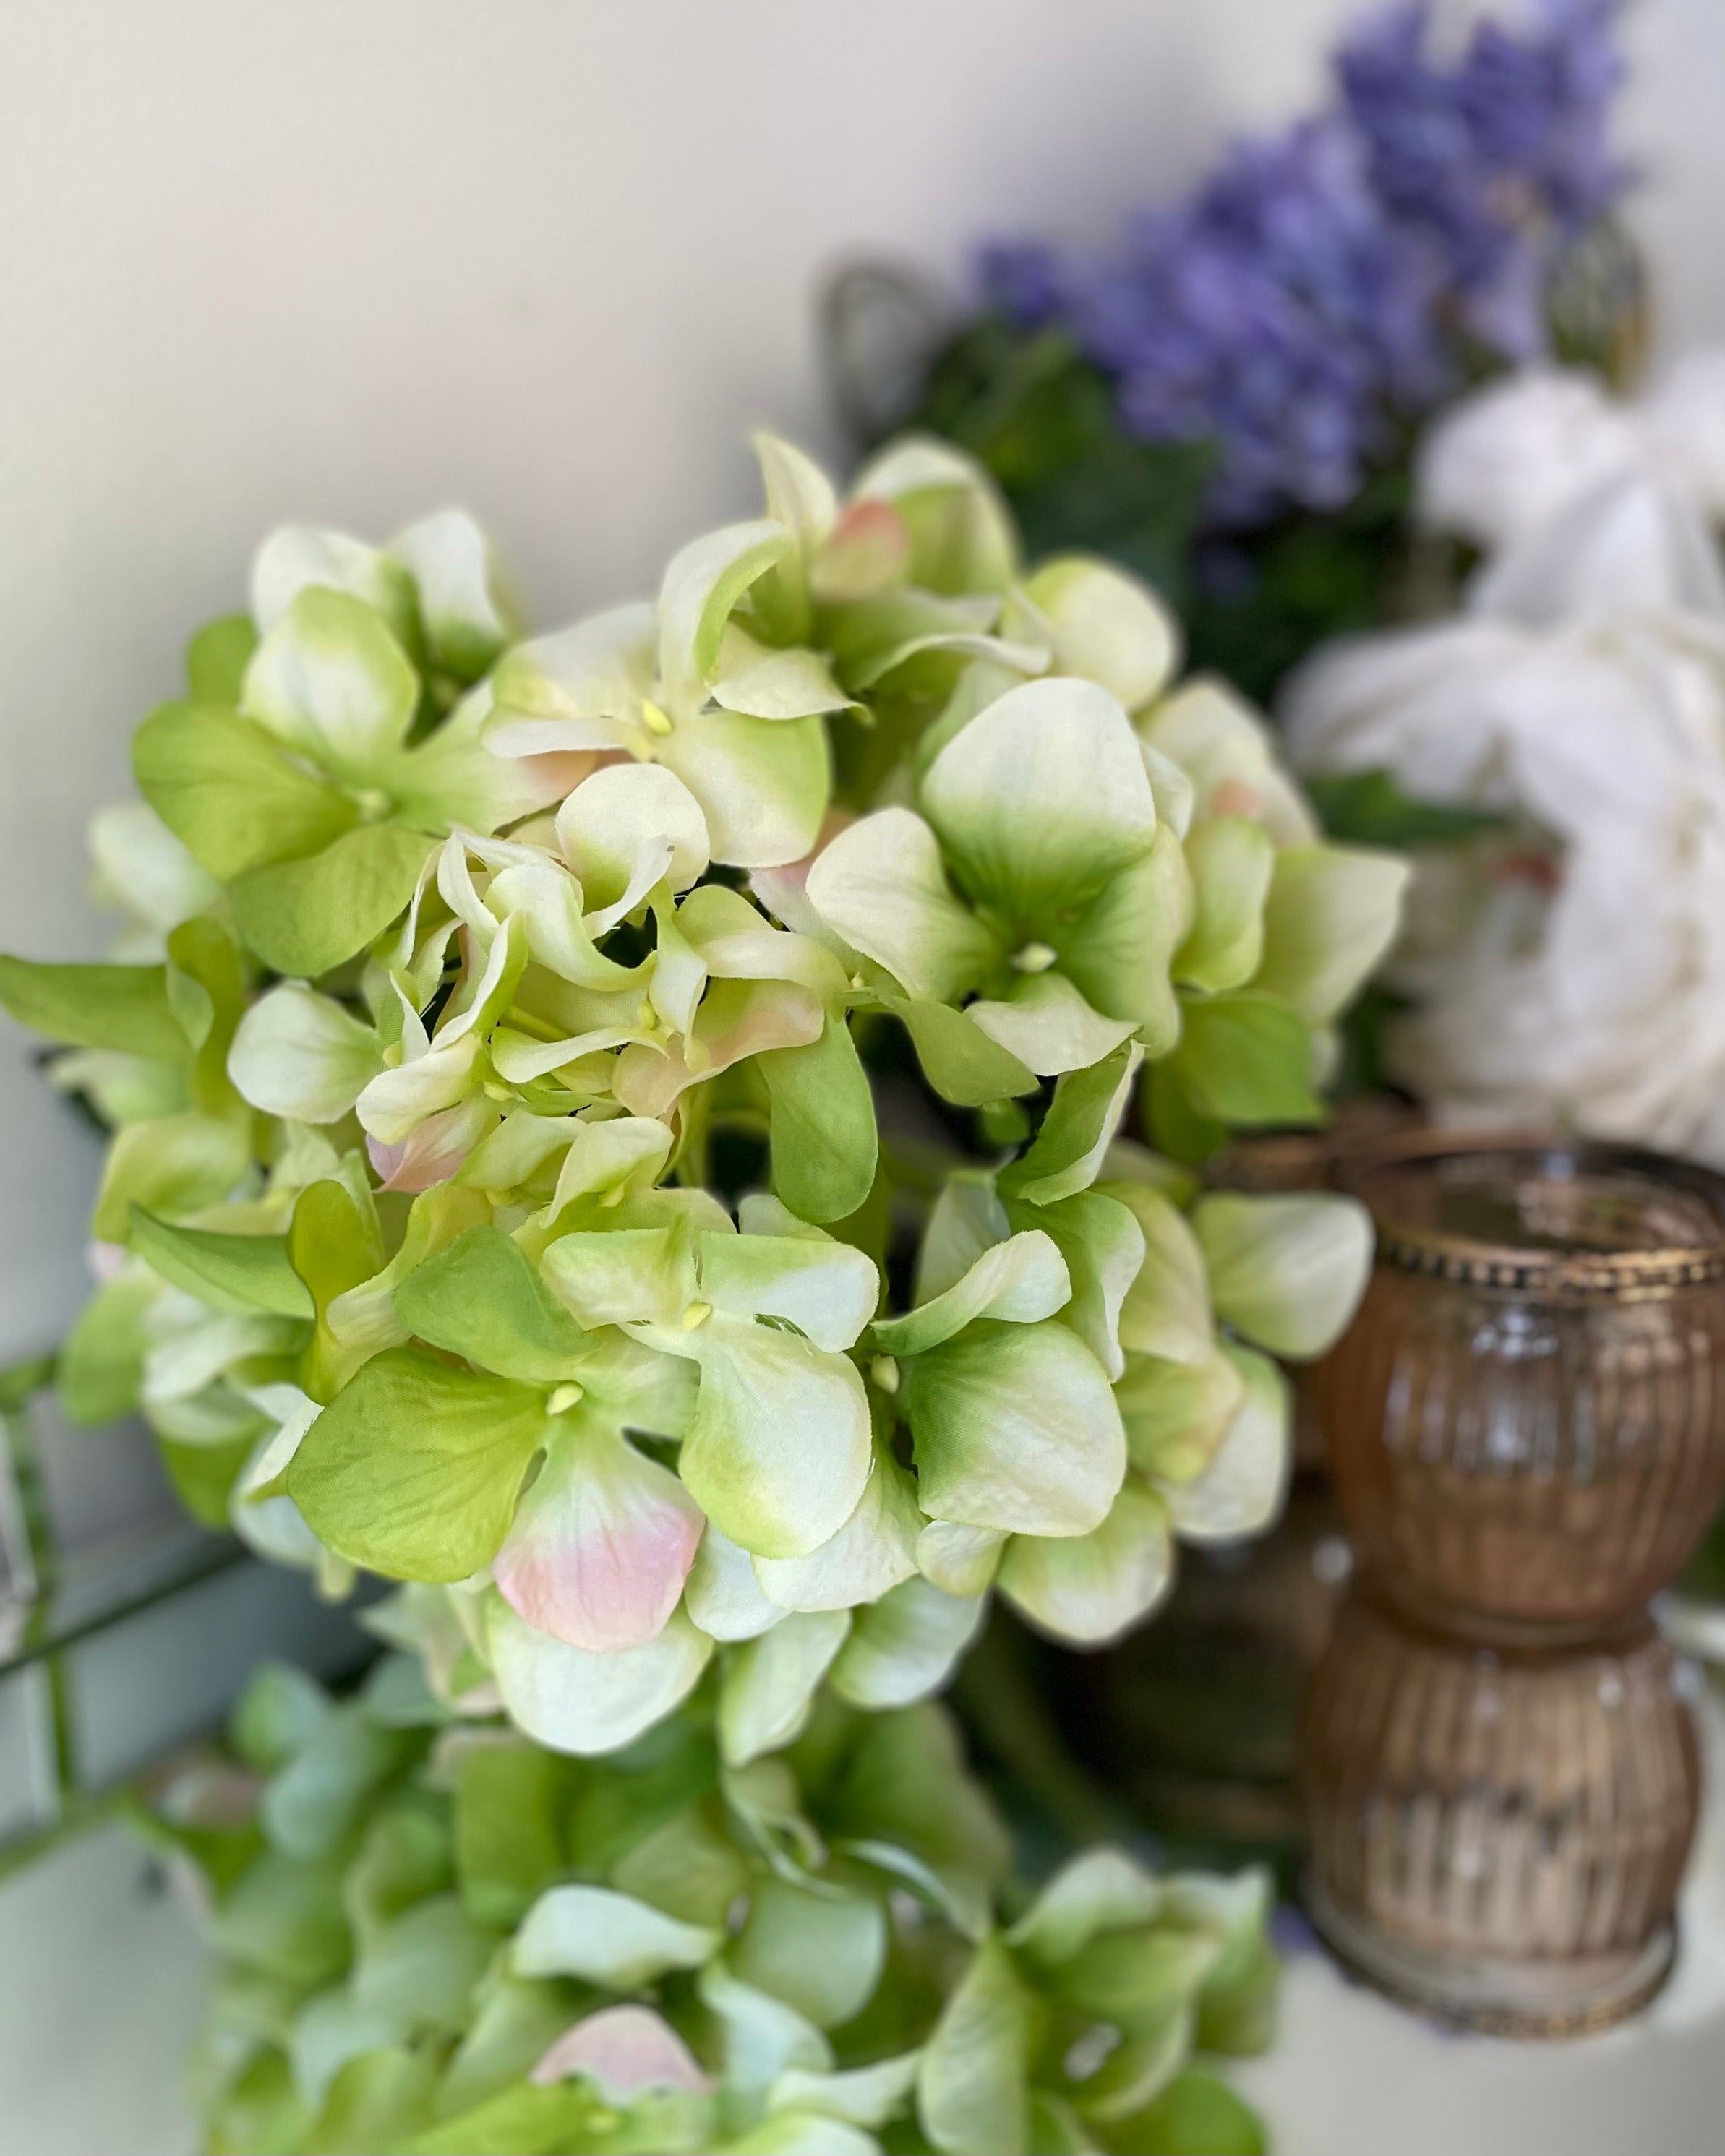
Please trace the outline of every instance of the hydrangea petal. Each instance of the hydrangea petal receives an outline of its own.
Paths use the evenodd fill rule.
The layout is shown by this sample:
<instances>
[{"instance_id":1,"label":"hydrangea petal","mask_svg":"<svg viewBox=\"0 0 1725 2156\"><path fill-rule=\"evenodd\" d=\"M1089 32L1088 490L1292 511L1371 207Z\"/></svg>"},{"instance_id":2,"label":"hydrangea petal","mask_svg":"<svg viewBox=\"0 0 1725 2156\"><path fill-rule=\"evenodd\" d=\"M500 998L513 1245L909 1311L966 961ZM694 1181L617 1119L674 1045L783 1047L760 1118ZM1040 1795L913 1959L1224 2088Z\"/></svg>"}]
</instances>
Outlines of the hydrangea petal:
<instances>
[{"instance_id":1,"label":"hydrangea petal","mask_svg":"<svg viewBox=\"0 0 1725 2156\"><path fill-rule=\"evenodd\" d=\"M1120 1485L1125 1466L1125 1435L1105 1372L1072 1331L1057 1319L1037 1324L972 1327L959 1337L902 1364L901 1389L913 1430L922 1507L929 1516L975 1527L1044 1534L1082 1534L1101 1523Z\"/></svg>"},{"instance_id":2,"label":"hydrangea petal","mask_svg":"<svg viewBox=\"0 0 1725 2156\"><path fill-rule=\"evenodd\" d=\"M1262 1532L1276 1517L1285 1494L1291 1460L1291 1414L1288 1382L1274 1362L1254 1351L1225 1346L1223 1350L1245 1383L1244 1396L1218 1449L1203 1472L1193 1481L1167 1486L1162 1494L1176 1532L1182 1539L1196 1542L1231 1541Z\"/></svg>"},{"instance_id":3,"label":"hydrangea petal","mask_svg":"<svg viewBox=\"0 0 1725 2156\"><path fill-rule=\"evenodd\" d=\"M528 2078L541 2086L579 2076L590 2079L606 2102L626 2105L650 2091L672 2090L697 2093L710 2092L713 2086L682 2039L656 2011L638 2005L620 2005L602 2009L574 2022L534 2064Z\"/></svg>"},{"instance_id":4,"label":"hydrangea petal","mask_svg":"<svg viewBox=\"0 0 1725 2156\"><path fill-rule=\"evenodd\" d=\"M923 778L920 804L973 899L998 905L1029 936L1043 922L1092 901L1112 877L1150 852L1158 825L1154 796L1133 729L1115 700L1096 684L1063 678L1023 684L989 705L943 748Z\"/></svg>"},{"instance_id":5,"label":"hydrangea petal","mask_svg":"<svg viewBox=\"0 0 1725 2156\"><path fill-rule=\"evenodd\" d=\"M1108 1019L1094 1009L1071 980L1058 971L1024 978L1007 1000L978 1000L967 1007L965 1015L992 1040L1039 1075L1053 1075L1083 1069L1106 1057L1134 1034L1135 1020Z\"/></svg>"},{"instance_id":6,"label":"hydrangea petal","mask_svg":"<svg viewBox=\"0 0 1725 2156\"><path fill-rule=\"evenodd\" d=\"M807 1723L816 1691L847 1638L852 1620L847 1611L815 1611L790 1614L765 1634L734 1650L719 1681L718 1730L721 1753L729 1766L739 1767L791 1743Z\"/></svg>"},{"instance_id":7,"label":"hydrangea petal","mask_svg":"<svg viewBox=\"0 0 1725 2156\"><path fill-rule=\"evenodd\" d=\"M1167 1592L1173 1578L1172 1541L1166 1512L1156 1496L1130 1481L1121 1489L1104 1522L1088 1535L1055 1538L1027 1535L1016 1536L1007 1547L996 1578L1001 1592L1039 1628L1059 1638L1096 1645L1118 1637L1146 1616Z\"/></svg>"},{"instance_id":8,"label":"hydrangea petal","mask_svg":"<svg viewBox=\"0 0 1725 2156\"><path fill-rule=\"evenodd\" d=\"M932 1695L946 1682L981 1626L986 1607L984 1594L954 1595L919 1576L910 1578L857 1614L850 1636L833 1666L830 1681L833 1691L850 1705L868 1712L900 1709Z\"/></svg>"},{"instance_id":9,"label":"hydrangea petal","mask_svg":"<svg viewBox=\"0 0 1725 2156\"><path fill-rule=\"evenodd\" d=\"M695 1415L679 1463L683 1480L706 1515L730 1538L760 1556L780 1558L805 1557L837 1532L854 1510L868 1476L872 1455L868 1407L861 1378L848 1359L819 1349L801 1337L717 1311L694 1332L682 1335L683 1350L699 1361L702 1383ZM667 1334L661 1344L674 1348L677 1343Z\"/></svg>"},{"instance_id":10,"label":"hydrangea petal","mask_svg":"<svg viewBox=\"0 0 1725 2156\"><path fill-rule=\"evenodd\" d=\"M1106 689L1128 713L1135 711L1160 693L1178 665L1181 641L1178 624L1147 585L1111 564L1085 556L1063 556L1043 563L1026 582L1027 594L1053 632L1053 671L1088 678Z\"/></svg>"},{"instance_id":11,"label":"hydrangea petal","mask_svg":"<svg viewBox=\"0 0 1725 2156\"><path fill-rule=\"evenodd\" d=\"M659 1634L646 1645L597 1655L557 1640L527 1625L499 1595L487 1604L487 1641L493 1673L509 1715L525 1732L554 1750L581 1757L600 1756L622 1748L675 1709L693 1688L711 1655L713 1643L679 1609Z\"/></svg>"},{"instance_id":12,"label":"hydrangea petal","mask_svg":"<svg viewBox=\"0 0 1725 2156\"><path fill-rule=\"evenodd\" d=\"M595 1417L571 1417L552 1432L541 1472L525 1493L492 1567L502 1597L527 1623L570 1645L598 1654L638 1646L657 1635L679 1602L705 1522L677 1476L641 1454Z\"/></svg>"},{"instance_id":13,"label":"hydrangea petal","mask_svg":"<svg viewBox=\"0 0 1725 2156\"><path fill-rule=\"evenodd\" d=\"M1357 1200L1330 1194L1249 1194L1218 1192L1202 1199L1193 1213L1193 1228L1208 1268L1211 1291L1218 1314L1249 1338L1282 1358L1308 1358L1321 1354L1334 1343L1356 1309L1370 1271L1373 1240L1370 1216Z\"/></svg>"},{"instance_id":14,"label":"hydrangea petal","mask_svg":"<svg viewBox=\"0 0 1725 2156\"><path fill-rule=\"evenodd\" d=\"M902 1317L878 1321L871 1330L871 1341L884 1353L896 1356L915 1355L951 1339L965 1327L983 1317L1024 1325L1052 1317L1070 1297L1071 1284L1066 1265L1052 1238L1039 1230L1027 1230L984 1250L960 1278L935 1298Z\"/></svg>"},{"instance_id":15,"label":"hydrangea petal","mask_svg":"<svg viewBox=\"0 0 1725 2156\"><path fill-rule=\"evenodd\" d=\"M824 921L848 944L883 966L912 996L939 1002L952 1001L974 987L997 954L993 937L950 888L935 834L923 819L907 808L891 807L860 819L839 833L814 859L805 882L807 897Z\"/></svg>"},{"instance_id":16,"label":"hydrangea petal","mask_svg":"<svg viewBox=\"0 0 1725 2156\"><path fill-rule=\"evenodd\" d=\"M333 1000L296 983L284 983L253 1004L239 1021L228 1057L228 1074L245 1101L265 1112L296 1122L322 1124L337 1122L352 1109L367 1085L384 1067L382 1047L375 1032Z\"/></svg>"},{"instance_id":17,"label":"hydrangea petal","mask_svg":"<svg viewBox=\"0 0 1725 2156\"><path fill-rule=\"evenodd\" d=\"M551 1887L534 1902L515 1934L509 1953L510 1966L518 1976L576 1978L618 1991L638 1990L670 1971L699 1968L719 1948L722 1935L709 1928L686 1923L631 1896L597 1885L569 1884Z\"/></svg>"}]
</instances>

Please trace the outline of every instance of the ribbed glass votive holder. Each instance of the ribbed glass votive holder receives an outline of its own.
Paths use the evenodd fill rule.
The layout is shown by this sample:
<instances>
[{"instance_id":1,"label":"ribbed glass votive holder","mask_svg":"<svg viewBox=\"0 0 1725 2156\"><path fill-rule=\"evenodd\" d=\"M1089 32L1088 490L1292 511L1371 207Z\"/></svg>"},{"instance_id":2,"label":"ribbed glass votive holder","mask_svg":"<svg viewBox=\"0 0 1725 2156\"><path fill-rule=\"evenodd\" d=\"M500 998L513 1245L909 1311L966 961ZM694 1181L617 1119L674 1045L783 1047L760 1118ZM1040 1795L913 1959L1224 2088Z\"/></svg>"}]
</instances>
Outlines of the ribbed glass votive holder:
<instances>
[{"instance_id":1,"label":"ribbed glass votive holder","mask_svg":"<svg viewBox=\"0 0 1725 2156\"><path fill-rule=\"evenodd\" d=\"M1310 1855L1306 1896L1312 1917L1332 1948L1377 1985L1423 2011L1482 2031L1523 2035L1571 2035L1616 2020L1645 2003L1664 1980L1674 1953L1673 1905L1696 1823L1699 1775L1686 1669L1646 1619L1630 1620L1590 1645L1489 1647L1418 1627L1374 1596L1368 1583L1347 1598L1304 1706L1302 1757Z\"/></svg>"},{"instance_id":2,"label":"ribbed glass votive holder","mask_svg":"<svg viewBox=\"0 0 1725 2156\"><path fill-rule=\"evenodd\" d=\"M1342 1179L1372 1210L1379 1239L1373 1276L1354 1325L1321 1369L1321 1413L1341 1512L1362 1558L1399 1601L1458 1624L1566 1628L1576 1636L1642 1606L1681 1569L1725 1486L1725 1177L1625 1148L1558 1141L1468 1140L1427 1131L1394 1140L1342 1168Z\"/></svg>"}]
</instances>

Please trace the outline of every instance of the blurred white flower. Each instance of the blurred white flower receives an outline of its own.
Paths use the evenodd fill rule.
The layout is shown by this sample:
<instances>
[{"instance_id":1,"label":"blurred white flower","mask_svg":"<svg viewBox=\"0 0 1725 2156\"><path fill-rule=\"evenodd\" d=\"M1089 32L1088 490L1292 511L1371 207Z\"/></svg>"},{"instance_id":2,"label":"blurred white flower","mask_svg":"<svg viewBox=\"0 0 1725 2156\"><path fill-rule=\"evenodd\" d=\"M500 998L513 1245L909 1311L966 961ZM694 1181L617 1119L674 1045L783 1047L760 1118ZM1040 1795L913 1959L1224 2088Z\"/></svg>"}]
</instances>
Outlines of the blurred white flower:
<instances>
[{"instance_id":1,"label":"blurred white flower","mask_svg":"<svg viewBox=\"0 0 1725 2156\"><path fill-rule=\"evenodd\" d=\"M1630 418L1600 402L1591 424L1578 395L1547 376L1493 393L1442 428L1424 462L1428 519L1470 531L1489 549L1460 619L1439 626L1358 639L1321 652L1290 682L1283 707L1292 761L1304 771L1389 769L1411 798L1480 808L1503 819L1499 832L1422 857L1386 978L1414 1001L1389 1042L1393 1069L1444 1121L1546 1122L1725 1162L1725 591L1698 482L1686 492L1661 474L1648 442L1683 398L1705 415L1717 394L1725 476L1725 367L1713 392L1682 381ZM1565 495L1542 459L1567 454L1587 483ZM1611 473L1628 427L1637 461ZM1501 457L1491 454L1491 429L1506 428Z\"/></svg>"},{"instance_id":2,"label":"blurred white flower","mask_svg":"<svg viewBox=\"0 0 1725 2156\"><path fill-rule=\"evenodd\" d=\"M1470 609L1549 622L1585 610L1671 608L1725 621L1725 583L1708 526L1725 520L1725 350L1692 355L1640 400L1617 400L1594 376L1549 367L1531 368L1465 398L1428 431L1416 465L1416 516L1427 528L1465 538L1487 556L1467 593Z\"/></svg>"}]
</instances>

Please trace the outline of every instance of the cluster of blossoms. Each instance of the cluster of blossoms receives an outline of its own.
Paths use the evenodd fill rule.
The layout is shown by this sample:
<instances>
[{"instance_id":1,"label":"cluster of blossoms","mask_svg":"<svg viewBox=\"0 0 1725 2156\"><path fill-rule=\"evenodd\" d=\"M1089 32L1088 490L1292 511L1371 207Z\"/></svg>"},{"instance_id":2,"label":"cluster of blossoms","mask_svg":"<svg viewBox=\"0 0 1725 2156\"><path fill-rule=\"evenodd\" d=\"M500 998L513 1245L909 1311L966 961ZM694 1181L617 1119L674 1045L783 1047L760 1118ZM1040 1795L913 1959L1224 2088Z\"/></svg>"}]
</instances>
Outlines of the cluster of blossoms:
<instances>
[{"instance_id":1,"label":"cluster of blossoms","mask_svg":"<svg viewBox=\"0 0 1725 2156\"><path fill-rule=\"evenodd\" d=\"M1115 384L1120 423L1144 440L1213 440L1218 458L1208 507L1218 526L1246 528L1289 508L1331 509L1350 498L1408 420L1455 390L1469 351L1523 361L1543 348L1545 287L1559 245L1609 209L1627 177L1608 149L1605 123L1622 69L1613 41L1617 0L1547 0L1524 33L1483 21L1450 63L1434 53L1429 7L1417 0L1369 22L1340 48L1334 105L1278 137L1240 144L1186 203L1135 218L1120 255L1101 261L1032 242L1001 243L984 254L984 284L991 302L1023 326L1058 323Z\"/></svg>"},{"instance_id":2,"label":"cluster of blossoms","mask_svg":"<svg viewBox=\"0 0 1725 2156\"><path fill-rule=\"evenodd\" d=\"M1078 557L1025 571L999 498L966 459L917 439L889 446L843 498L798 451L762 441L767 514L698 540L671 561L657 600L522 642L480 532L450 513L378 549L330 532L278 533L258 557L250 612L193 639L188 698L149 716L134 743L142 802L98 819L100 874L136 916L118 965L0 964L0 1002L64 1048L52 1067L114 1130L93 1221L100 1286L64 1345L59 1381L75 1419L142 1410L191 1502L338 1594L362 1568L406 1584L386 1620L447 1728L443 1761L512 1759L551 1786L578 1760L647 1772L698 1742L704 1779L785 1887L813 1861L785 1759L838 1773L822 1738L916 1749L960 1817L941 1722L924 1713L999 1594L1052 1635L1099 1641L1144 1619L1168 1588L1176 1539L1236 1538L1268 1524L1287 1474L1287 1358L1321 1353L1349 1317L1370 1260L1365 1215L1341 1198L1204 1193L1192 1167L1238 1127L1312 1120L1334 1018L1394 936L1403 864L1324 843L1257 719L1215 683L1174 684L1176 631L1146 588ZM960 1922L975 1949L918 2073L919 2115L940 2148L1027 2146L1031 2083L988 2051L1008 2031L1054 2096L1120 2115L1177 2066L1212 1953L1156 1930L1215 1925L1108 1858L1007 1934ZM825 2073L823 2044L740 1984L777 1958L813 1995L841 1967L776 1889L743 1974L706 1967L732 1932L677 1907L609 1866L584 1839L577 1869L660 1910L628 1920L646 1958L512 1964L616 1992L699 1968L686 2041L710 2061L734 2006L743 2125L789 2072ZM402 1887L389 1853L344 1887L324 1978ZM860 1822L847 1853L940 1899L927 1861ZM301 2103L342 2045L318 2010L286 2067ZM379 2083L428 2092L435 2060L401 2066L367 1975L361 2023L389 2055ZM1060 2049L1068 2010L1111 2023L1089 2049ZM892 2108L910 2084L886 2072L857 2103ZM855 1926L881 1938L878 1887Z\"/></svg>"},{"instance_id":3,"label":"cluster of blossoms","mask_svg":"<svg viewBox=\"0 0 1725 2156\"><path fill-rule=\"evenodd\" d=\"M1725 519L1725 354L1694 354L1646 396L1619 403L1589 377L1543 368L1521 374L1460 404L1431 432L1419 457L1418 510L1424 522L1480 550L1460 615L1435 626L1361 639L1321 653L1289 685L1285 715L1291 752L1313 771L1389 770L1408 795L1486 812L1495 827L1421 860L1389 979L1413 1004L1388 1042L1393 1067L1440 1116L1472 1122L1567 1123L1589 1133L1725 1162L1725 583L1717 535Z\"/></svg>"},{"instance_id":4,"label":"cluster of blossoms","mask_svg":"<svg viewBox=\"0 0 1725 2156\"><path fill-rule=\"evenodd\" d=\"M398 1655L379 1663L360 1696L338 1703L293 1671L266 1666L238 1705L229 1756L185 1771L141 1824L202 1912L221 1962L193 2080L215 2150L394 2150L401 2156L869 2156L881 2148L949 2151L1262 2147L1256 2121L1192 2052L1248 2053L1267 2041L1274 1992L1265 1875L1156 1876L1113 1851L1074 1858L1038 1892L1007 1903L1009 1842L938 1706L864 1717L831 1699L794 1750L743 1771L725 1765L709 1722L684 1717L651 1747L603 1763L563 1760L495 1725L463 1726L426 1690L418 1664Z\"/></svg>"}]
</instances>

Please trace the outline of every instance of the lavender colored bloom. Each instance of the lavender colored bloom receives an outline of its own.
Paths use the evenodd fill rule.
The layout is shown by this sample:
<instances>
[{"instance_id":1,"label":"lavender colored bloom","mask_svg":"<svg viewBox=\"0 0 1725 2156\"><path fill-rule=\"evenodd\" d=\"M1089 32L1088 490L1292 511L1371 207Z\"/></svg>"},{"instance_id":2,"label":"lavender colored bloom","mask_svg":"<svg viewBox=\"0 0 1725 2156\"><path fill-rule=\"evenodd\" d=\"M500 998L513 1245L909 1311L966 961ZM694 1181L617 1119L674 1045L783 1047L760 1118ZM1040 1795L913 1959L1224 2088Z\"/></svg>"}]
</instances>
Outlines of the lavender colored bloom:
<instances>
[{"instance_id":1,"label":"lavender colored bloom","mask_svg":"<svg viewBox=\"0 0 1725 2156\"><path fill-rule=\"evenodd\" d=\"M1096 260L1024 241L996 244L981 259L990 300L1022 326L1063 325L1085 355L1115 381L1122 424L1146 440L1214 439L1218 454L1209 512L1216 527L1245 529L1288 507L1332 508L1348 500L1405 425L1455 386L1463 357L1457 332L1504 357L1523 357L1539 346L1543 288L1554 244L1612 203L1627 178L1607 148L1606 121L1622 71L1611 37L1618 0L1547 0L1538 23L1523 34L1483 23L1453 64L1431 57L1425 0L1374 18L1336 55L1337 101L1280 136L1239 143L1184 203L1136 216L1119 255Z\"/></svg>"}]
</instances>

